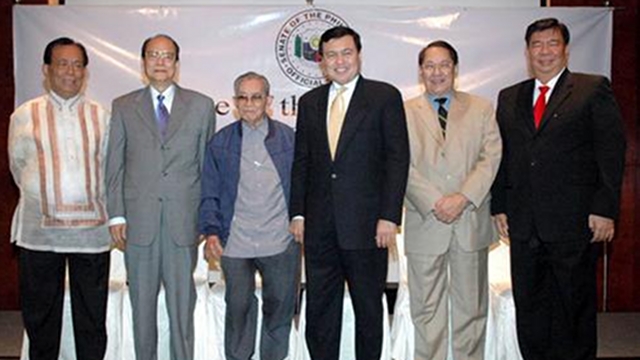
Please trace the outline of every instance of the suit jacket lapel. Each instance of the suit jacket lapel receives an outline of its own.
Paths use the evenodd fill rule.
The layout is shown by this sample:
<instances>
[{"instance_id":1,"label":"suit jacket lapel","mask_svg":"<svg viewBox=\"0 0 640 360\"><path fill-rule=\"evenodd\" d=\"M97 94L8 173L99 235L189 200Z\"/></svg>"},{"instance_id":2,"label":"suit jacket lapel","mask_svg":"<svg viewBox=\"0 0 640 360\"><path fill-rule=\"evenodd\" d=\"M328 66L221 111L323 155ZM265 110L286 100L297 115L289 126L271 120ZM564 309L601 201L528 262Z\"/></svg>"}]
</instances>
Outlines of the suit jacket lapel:
<instances>
[{"instance_id":1,"label":"suit jacket lapel","mask_svg":"<svg viewBox=\"0 0 640 360\"><path fill-rule=\"evenodd\" d=\"M446 137L445 142L453 137L458 136L458 125L457 120L462 119L467 110L469 104L465 101L454 91L452 95L447 118Z\"/></svg>"},{"instance_id":2,"label":"suit jacket lapel","mask_svg":"<svg viewBox=\"0 0 640 360\"><path fill-rule=\"evenodd\" d=\"M151 91L148 85L144 90L140 92L136 100L138 104L136 108L138 115L142 120L143 122L156 137L160 140L160 136L156 120L156 116L155 111L153 107L153 102L151 96Z\"/></svg>"},{"instance_id":3,"label":"suit jacket lapel","mask_svg":"<svg viewBox=\"0 0 640 360\"><path fill-rule=\"evenodd\" d=\"M348 144L349 142L355 134L358 127L365 115L368 103L366 96L364 96L364 80L361 75L360 78L357 82L345 116L344 122L341 130L335 156L335 160L337 160ZM324 99L328 99L328 95Z\"/></svg>"},{"instance_id":4,"label":"suit jacket lapel","mask_svg":"<svg viewBox=\"0 0 640 360\"><path fill-rule=\"evenodd\" d=\"M166 136L165 141L168 142L175 134L182 124L187 115L186 113L188 109L187 104L188 100L184 98L184 93L176 83L173 103L171 109L171 113Z\"/></svg>"},{"instance_id":5,"label":"suit jacket lapel","mask_svg":"<svg viewBox=\"0 0 640 360\"><path fill-rule=\"evenodd\" d=\"M529 131L532 136L536 131L533 114L533 98L534 86L535 82L532 78L521 86L518 94L517 103L517 108L520 113L518 117L521 121L524 121L525 128Z\"/></svg>"},{"instance_id":6,"label":"suit jacket lapel","mask_svg":"<svg viewBox=\"0 0 640 360\"><path fill-rule=\"evenodd\" d=\"M573 87L573 82L569 70L565 70L558 80L550 97L541 121L539 132L548 126L553 126L554 121L552 120L558 108L571 94Z\"/></svg>"},{"instance_id":7,"label":"suit jacket lapel","mask_svg":"<svg viewBox=\"0 0 640 360\"><path fill-rule=\"evenodd\" d=\"M429 134L440 147L444 145L444 140L441 128L437 118L437 112L433 107L428 99L428 96L425 92L420 98L418 105L420 111L419 112L422 121Z\"/></svg>"},{"instance_id":8,"label":"suit jacket lapel","mask_svg":"<svg viewBox=\"0 0 640 360\"><path fill-rule=\"evenodd\" d=\"M329 93L330 87L330 83L324 85L324 88L319 94L316 105L317 107L316 112L317 116L316 121L317 121L318 135L322 139L323 145L324 143L323 150L325 151L327 158L331 159L328 137L327 115Z\"/></svg>"}]
</instances>

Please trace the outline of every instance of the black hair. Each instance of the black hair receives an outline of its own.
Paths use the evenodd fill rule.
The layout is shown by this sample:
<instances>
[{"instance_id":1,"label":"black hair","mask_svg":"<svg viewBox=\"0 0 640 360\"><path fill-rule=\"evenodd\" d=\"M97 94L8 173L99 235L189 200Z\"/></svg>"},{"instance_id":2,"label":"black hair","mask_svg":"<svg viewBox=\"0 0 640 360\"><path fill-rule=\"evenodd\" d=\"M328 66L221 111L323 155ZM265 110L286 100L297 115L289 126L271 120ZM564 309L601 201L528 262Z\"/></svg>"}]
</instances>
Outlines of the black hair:
<instances>
[{"instance_id":1,"label":"black hair","mask_svg":"<svg viewBox=\"0 0 640 360\"><path fill-rule=\"evenodd\" d=\"M448 51L455 67L458 65L458 56L457 52L453 46L449 43L443 40L437 40L430 43L420 51L418 59L419 66L422 66L423 64L426 53L427 50L434 47L439 47L444 49Z\"/></svg>"},{"instance_id":2,"label":"black hair","mask_svg":"<svg viewBox=\"0 0 640 360\"><path fill-rule=\"evenodd\" d=\"M570 41L570 34L567 26L555 18L543 18L535 21L528 26L526 30L525 40L528 47L531 38L534 33L544 31L550 29L554 29L560 31L564 41L565 45L568 45Z\"/></svg>"},{"instance_id":3,"label":"black hair","mask_svg":"<svg viewBox=\"0 0 640 360\"><path fill-rule=\"evenodd\" d=\"M351 36L354 40L357 51L360 52L362 47L361 43L360 36L356 31L348 27L344 26L337 26L327 30L321 35L320 42L319 54L322 55L323 53L323 45L333 39L341 38L345 36Z\"/></svg>"},{"instance_id":4,"label":"black hair","mask_svg":"<svg viewBox=\"0 0 640 360\"><path fill-rule=\"evenodd\" d=\"M87 66L89 62L88 54L84 46L80 43L70 38L66 37L60 37L49 42L45 48L43 58L43 63L47 65L51 65L53 49L59 46L76 46L81 51L83 58L83 67Z\"/></svg>"},{"instance_id":5,"label":"black hair","mask_svg":"<svg viewBox=\"0 0 640 360\"><path fill-rule=\"evenodd\" d=\"M164 34L157 34L155 35L150 37L146 39L145 40L142 45L141 50L141 56L143 60L146 56L146 48L151 41L158 38L164 38L170 41L173 45L175 49L175 61L179 61L179 58L180 48L178 44L171 36Z\"/></svg>"}]
</instances>

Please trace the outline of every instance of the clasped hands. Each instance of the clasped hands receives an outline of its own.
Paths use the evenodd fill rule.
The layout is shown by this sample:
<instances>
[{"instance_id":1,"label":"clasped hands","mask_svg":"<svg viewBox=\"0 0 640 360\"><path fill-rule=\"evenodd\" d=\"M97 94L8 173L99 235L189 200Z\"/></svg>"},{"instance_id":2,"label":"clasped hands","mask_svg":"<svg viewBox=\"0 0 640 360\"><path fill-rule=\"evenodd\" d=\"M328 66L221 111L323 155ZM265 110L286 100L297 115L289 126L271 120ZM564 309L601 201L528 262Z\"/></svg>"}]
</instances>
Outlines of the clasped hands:
<instances>
[{"instance_id":1,"label":"clasped hands","mask_svg":"<svg viewBox=\"0 0 640 360\"><path fill-rule=\"evenodd\" d=\"M466 207L471 203L466 196L460 193L455 193L444 196L437 201L434 205L433 213L436 219L446 224L450 224L457 220L461 215Z\"/></svg>"}]
</instances>

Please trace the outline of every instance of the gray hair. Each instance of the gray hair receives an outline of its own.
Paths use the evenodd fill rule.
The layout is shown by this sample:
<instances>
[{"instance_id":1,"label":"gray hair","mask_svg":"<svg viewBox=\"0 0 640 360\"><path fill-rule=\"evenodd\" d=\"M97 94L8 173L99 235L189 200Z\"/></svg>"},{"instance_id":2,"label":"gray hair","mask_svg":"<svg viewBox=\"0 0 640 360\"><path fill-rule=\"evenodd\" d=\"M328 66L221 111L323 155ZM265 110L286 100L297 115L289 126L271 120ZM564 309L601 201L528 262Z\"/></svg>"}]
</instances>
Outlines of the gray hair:
<instances>
[{"instance_id":1,"label":"gray hair","mask_svg":"<svg viewBox=\"0 0 640 360\"><path fill-rule=\"evenodd\" d=\"M239 89L242 82L246 80L253 79L257 79L262 81L264 90L266 95L270 95L270 85L268 79L263 75L257 73L253 71L249 71L237 77L234 82L234 91L236 95L239 93Z\"/></svg>"}]
</instances>

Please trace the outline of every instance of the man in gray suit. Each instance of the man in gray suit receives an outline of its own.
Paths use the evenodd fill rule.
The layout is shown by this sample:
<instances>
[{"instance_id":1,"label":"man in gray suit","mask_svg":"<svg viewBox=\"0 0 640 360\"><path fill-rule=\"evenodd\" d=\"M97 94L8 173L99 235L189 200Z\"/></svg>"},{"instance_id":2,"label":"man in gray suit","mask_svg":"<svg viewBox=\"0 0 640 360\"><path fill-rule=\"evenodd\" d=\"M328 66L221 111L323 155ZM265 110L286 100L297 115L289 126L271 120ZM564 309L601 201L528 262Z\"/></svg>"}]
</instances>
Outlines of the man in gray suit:
<instances>
[{"instance_id":1,"label":"man in gray suit","mask_svg":"<svg viewBox=\"0 0 640 360\"><path fill-rule=\"evenodd\" d=\"M213 101L204 95L180 87L174 82L179 66L179 45L168 35L156 35L144 41L142 48L142 66L150 85L115 99L112 106L112 116L107 165L107 197L111 236L118 247L125 250L125 257L133 316L135 350L137 359L157 359L157 299L161 283L164 287L170 325L171 359L193 359L194 332L193 318L196 296L192 275L197 259L197 218L200 195L200 178L206 144L215 128L215 115Z\"/></svg>"}]
</instances>

